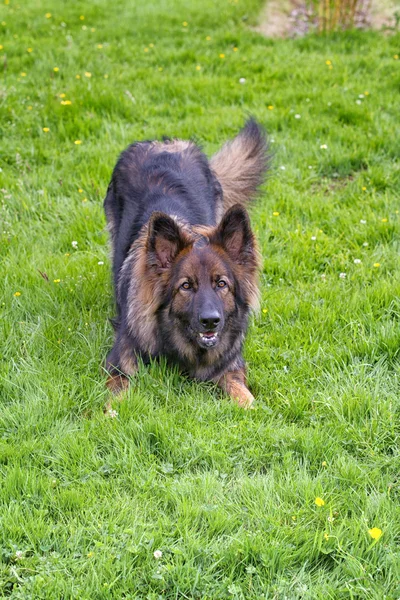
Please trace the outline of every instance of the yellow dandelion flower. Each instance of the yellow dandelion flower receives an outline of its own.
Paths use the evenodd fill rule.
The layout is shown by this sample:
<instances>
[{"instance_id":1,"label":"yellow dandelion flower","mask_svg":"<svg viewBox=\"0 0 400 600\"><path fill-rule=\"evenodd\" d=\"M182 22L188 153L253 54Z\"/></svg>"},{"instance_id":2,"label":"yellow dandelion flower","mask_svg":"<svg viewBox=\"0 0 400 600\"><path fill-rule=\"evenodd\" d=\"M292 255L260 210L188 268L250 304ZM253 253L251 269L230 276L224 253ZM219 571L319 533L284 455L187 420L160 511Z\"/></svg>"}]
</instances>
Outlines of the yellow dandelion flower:
<instances>
[{"instance_id":1,"label":"yellow dandelion flower","mask_svg":"<svg viewBox=\"0 0 400 600\"><path fill-rule=\"evenodd\" d=\"M75 140L74 143L75 145L79 145L83 143L82 142L81 140Z\"/></svg>"},{"instance_id":2,"label":"yellow dandelion flower","mask_svg":"<svg viewBox=\"0 0 400 600\"><path fill-rule=\"evenodd\" d=\"M366 185L365 187L364 185L362 188L362 191L366 191L367 189Z\"/></svg>"},{"instance_id":3,"label":"yellow dandelion flower","mask_svg":"<svg viewBox=\"0 0 400 600\"><path fill-rule=\"evenodd\" d=\"M91 28L91 32L95 32L97 30L95 28Z\"/></svg>"},{"instance_id":4,"label":"yellow dandelion flower","mask_svg":"<svg viewBox=\"0 0 400 600\"><path fill-rule=\"evenodd\" d=\"M43 132L47 133L48 132L51 130L47 127L43 127Z\"/></svg>"},{"instance_id":5,"label":"yellow dandelion flower","mask_svg":"<svg viewBox=\"0 0 400 600\"><path fill-rule=\"evenodd\" d=\"M185 21L182 23L183 27L187 27L188 25L189 24Z\"/></svg>"},{"instance_id":6,"label":"yellow dandelion flower","mask_svg":"<svg viewBox=\"0 0 400 600\"><path fill-rule=\"evenodd\" d=\"M318 497L316 498L315 499L315 504L319 507L321 507L325 505L325 501L322 498Z\"/></svg>"},{"instance_id":7,"label":"yellow dandelion flower","mask_svg":"<svg viewBox=\"0 0 400 600\"><path fill-rule=\"evenodd\" d=\"M330 60L326 60L325 63L325 64L329 66L330 65L332 64Z\"/></svg>"},{"instance_id":8,"label":"yellow dandelion flower","mask_svg":"<svg viewBox=\"0 0 400 600\"><path fill-rule=\"evenodd\" d=\"M78 18L80 18L80 20L84 20L86 18L82 15Z\"/></svg>"},{"instance_id":9,"label":"yellow dandelion flower","mask_svg":"<svg viewBox=\"0 0 400 600\"><path fill-rule=\"evenodd\" d=\"M45 14L45 17L48 19L52 17L50 16L52 16L50 12L49 12Z\"/></svg>"},{"instance_id":10,"label":"yellow dandelion flower","mask_svg":"<svg viewBox=\"0 0 400 600\"><path fill-rule=\"evenodd\" d=\"M224 59L225 58L225 54L221 53L219 54L219 58Z\"/></svg>"},{"instance_id":11,"label":"yellow dandelion flower","mask_svg":"<svg viewBox=\"0 0 400 600\"><path fill-rule=\"evenodd\" d=\"M377 262L373 264L373 267L378 268L382 265L378 262Z\"/></svg>"},{"instance_id":12,"label":"yellow dandelion flower","mask_svg":"<svg viewBox=\"0 0 400 600\"><path fill-rule=\"evenodd\" d=\"M59 279L54 279L54 281L53 279L54 283L60 283L61 280Z\"/></svg>"},{"instance_id":13,"label":"yellow dandelion flower","mask_svg":"<svg viewBox=\"0 0 400 600\"><path fill-rule=\"evenodd\" d=\"M60 104L63 105L70 105L73 103L69 100L62 100Z\"/></svg>"},{"instance_id":14,"label":"yellow dandelion flower","mask_svg":"<svg viewBox=\"0 0 400 600\"><path fill-rule=\"evenodd\" d=\"M90 558L94 556L94 553L93 552L89 552L87 555L88 558Z\"/></svg>"},{"instance_id":15,"label":"yellow dandelion flower","mask_svg":"<svg viewBox=\"0 0 400 600\"><path fill-rule=\"evenodd\" d=\"M237 46L236 48L235 46L233 49L234 52L237 52L238 50Z\"/></svg>"},{"instance_id":16,"label":"yellow dandelion flower","mask_svg":"<svg viewBox=\"0 0 400 600\"><path fill-rule=\"evenodd\" d=\"M100 49L104 48L103 47L103 45L101 44L97 44L97 48Z\"/></svg>"},{"instance_id":17,"label":"yellow dandelion flower","mask_svg":"<svg viewBox=\"0 0 400 600\"><path fill-rule=\"evenodd\" d=\"M21 292L19 291L15 292L14 295L15 297L19 297L21 294Z\"/></svg>"},{"instance_id":18,"label":"yellow dandelion flower","mask_svg":"<svg viewBox=\"0 0 400 600\"><path fill-rule=\"evenodd\" d=\"M83 193L83 189L79 188L78 191L79 193Z\"/></svg>"},{"instance_id":19,"label":"yellow dandelion flower","mask_svg":"<svg viewBox=\"0 0 400 600\"><path fill-rule=\"evenodd\" d=\"M383 533L381 529L376 527L373 528L368 530L369 535L375 540L379 540Z\"/></svg>"},{"instance_id":20,"label":"yellow dandelion flower","mask_svg":"<svg viewBox=\"0 0 400 600\"><path fill-rule=\"evenodd\" d=\"M0 45L0 50L3 50L3 45Z\"/></svg>"},{"instance_id":21,"label":"yellow dandelion flower","mask_svg":"<svg viewBox=\"0 0 400 600\"><path fill-rule=\"evenodd\" d=\"M90 78L92 76L91 72L85 72L85 76L88 78Z\"/></svg>"},{"instance_id":22,"label":"yellow dandelion flower","mask_svg":"<svg viewBox=\"0 0 400 600\"><path fill-rule=\"evenodd\" d=\"M399 59L399 55L396 54L392 57L396 60L398 60Z\"/></svg>"},{"instance_id":23,"label":"yellow dandelion flower","mask_svg":"<svg viewBox=\"0 0 400 600\"><path fill-rule=\"evenodd\" d=\"M144 50L144 52L147 52L145 53L149 52L149 48L145 47Z\"/></svg>"},{"instance_id":24,"label":"yellow dandelion flower","mask_svg":"<svg viewBox=\"0 0 400 600\"><path fill-rule=\"evenodd\" d=\"M65 256L69 257L70 255L70 253L65 253Z\"/></svg>"},{"instance_id":25,"label":"yellow dandelion flower","mask_svg":"<svg viewBox=\"0 0 400 600\"><path fill-rule=\"evenodd\" d=\"M386 218L382 218L381 221L385 223L386 222L389 220Z\"/></svg>"},{"instance_id":26,"label":"yellow dandelion flower","mask_svg":"<svg viewBox=\"0 0 400 600\"><path fill-rule=\"evenodd\" d=\"M25 72L21 72L20 75L21 77L25 77L26 75L26 73Z\"/></svg>"},{"instance_id":27,"label":"yellow dandelion flower","mask_svg":"<svg viewBox=\"0 0 400 600\"><path fill-rule=\"evenodd\" d=\"M31 48L27 48L27 52L30 53L34 50Z\"/></svg>"},{"instance_id":28,"label":"yellow dandelion flower","mask_svg":"<svg viewBox=\"0 0 400 600\"><path fill-rule=\"evenodd\" d=\"M54 67L53 70L55 72L59 72L59 68L58 67Z\"/></svg>"},{"instance_id":29,"label":"yellow dandelion flower","mask_svg":"<svg viewBox=\"0 0 400 600\"><path fill-rule=\"evenodd\" d=\"M197 71L200 71L201 70L201 66L199 65L197 65L196 68Z\"/></svg>"},{"instance_id":30,"label":"yellow dandelion flower","mask_svg":"<svg viewBox=\"0 0 400 600\"><path fill-rule=\"evenodd\" d=\"M273 216L276 216L274 217L279 216L280 213L276 211L273 212Z\"/></svg>"},{"instance_id":31,"label":"yellow dandelion flower","mask_svg":"<svg viewBox=\"0 0 400 600\"><path fill-rule=\"evenodd\" d=\"M324 538L326 541L329 540L329 536L326 532L324 535Z\"/></svg>"},{"instance_id":32,"label":"yellow dandelion flower","mask_svg":"<svg viewBox=\"0 0 400 600\"><path fill-rule=\"evenodd\" d=\"M273 105L269 105L268 108L268 110L273 110L274 108L274 106Z\"/></svg>"},{"instance_id":33,"label":"yellow dandelion flower","mask_svg":"<svg viewBox=\"0 0 400 600\"><path fill-rule=\"evenodd\" d=\"M4 0L4 4L7 5L9 5L10 0Z\"/></svg>"},{"instance_id":34,"label":"yellow dandelion flower","mask_svg":"<svg viewBox=\"0 0 400 600\"><path fill-rule=\"evenodd\" d=\"M27 106L28 110L32 110L32 106L28 106L28 108Z\"/></svg>"},{"instance_id":35,"label":"yellow dandelion flower","mask_svg":"<svg viewBox=\"0 0 400 600\"><path fill-rule=\"evenodd\" d=\"M206 36L206 40L209 41L211 40L211 36L207 35L209 36Z\"/></svg>"},{"instance_id":36,"label":"yellow dandelion flower","mask_svg":"<svg viewBox=\"0 0 400 600\"><path fill-rule=\"evenodd\" d=\"M364 95L368 96L366 95L369 95L369 91L366 91L365 90Z\"/></svg>"},{"instance_id":37,"label":"yellow dandelion flower","mask_svg":"<svg viewBox=\"0 0 400 600\"><path fill-rule=\"evenodd\" d=\"M74 77L76 77L76 79L80 79L82 77L78 74Z\"/></svg>"},{"instance_id":38,"label":"yellow dandelion flower","mask_svg":"<svg viewBox=\"0 0 400 600\"><path fill-rule=\"evenodd\" d=\"M293 521L296 521L297 517L294 515L291 517Z\"/></svg>"},{"instance_id":39,"label":"yellow dandelion flower","mask_svg":"<svg viewBox=\"0 0 400 600\"><path fill-rule=\"evenodd\" d=\"M64 93L62 93L60 94L59 95L60 98L65 98L66 96L66 94Z\"/></svg>"},{"instance_id":40,"label":"yellow dandelion flower","mask_svg":"<svg viewBox=\"0 0 400 600\"><path fill-rule=\"evenodd\" d=\"M268 311L268 309L267 308L263 308L262 311L265 315Z\"/></svg>"},{"instance_id":41,"label":"yellow dandelion flower","mask_svg":"<svg viewBox=\"0 0 400 600\"><path fill-rule=\"evenodd\" d=\"M327 466L327 462L326 461L322 461L322 463L321 463L323 467L326 467Z\"/></svg>"}]
</instances>

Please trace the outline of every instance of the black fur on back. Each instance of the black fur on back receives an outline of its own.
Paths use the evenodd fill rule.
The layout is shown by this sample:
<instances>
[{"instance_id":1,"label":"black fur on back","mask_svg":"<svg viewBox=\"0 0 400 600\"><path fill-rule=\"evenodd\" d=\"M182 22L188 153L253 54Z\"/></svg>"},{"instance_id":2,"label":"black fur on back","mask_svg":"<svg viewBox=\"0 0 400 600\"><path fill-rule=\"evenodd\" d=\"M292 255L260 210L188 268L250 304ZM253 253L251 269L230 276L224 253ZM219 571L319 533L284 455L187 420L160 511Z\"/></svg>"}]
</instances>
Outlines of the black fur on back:
<instances>
[{"instance_id":1,"label":"black fur on back","mask_svg":"<svg viewBox=\"0 0 400 600\"><path fill-rule=\"evenodd\" d=\"M209 166L208 159L195 144L188 142L183 143L167 139L164 143L147 141L132 144L121 154L114 170L104 203L105 210L112 239L113 253L113 272L115 288L117 287L119 272L132 244L136 240L141 229L149 220L153 212L160 211L177 217L192 225L216 225L218 203L222 204L222 191L219 183ZM176 143L177 150L173 151Z\"/></svg>"}]
</instances>

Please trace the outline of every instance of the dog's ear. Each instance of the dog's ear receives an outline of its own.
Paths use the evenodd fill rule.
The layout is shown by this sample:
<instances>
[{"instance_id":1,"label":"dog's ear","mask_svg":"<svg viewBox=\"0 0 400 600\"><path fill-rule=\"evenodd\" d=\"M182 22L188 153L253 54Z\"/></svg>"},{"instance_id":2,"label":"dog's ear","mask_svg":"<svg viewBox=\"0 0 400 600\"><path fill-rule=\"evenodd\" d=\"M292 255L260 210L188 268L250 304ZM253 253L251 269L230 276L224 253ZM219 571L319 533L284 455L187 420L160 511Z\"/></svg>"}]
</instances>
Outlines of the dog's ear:
<instances>
[{"instance_id":1,"label":"dog's ear","mask_svg":"<svg viewBox=\"0 0 400 600\"><path fill-rule=\"evenodd\" d=\"M149 222L147 242L148 259L151 266L155 267L159 270L163 271L169 268L178 254L188 243L187 237L175 220L166 214L161 212L154 212Z\"/></svg>"},{"instance_id":2,"label":"dog's ear","mask_svg":"<svg viewBox=\"0 0 400 600\"><path fill-rule=\"evenodd\" d=\"M255 246L254 237L251 229L249 217L246 210L240 204L236 204L229 209L225 214L217 230L217 237L219 242L233 261L241 264L254 263Z\"/></svg>"}]
</instances>

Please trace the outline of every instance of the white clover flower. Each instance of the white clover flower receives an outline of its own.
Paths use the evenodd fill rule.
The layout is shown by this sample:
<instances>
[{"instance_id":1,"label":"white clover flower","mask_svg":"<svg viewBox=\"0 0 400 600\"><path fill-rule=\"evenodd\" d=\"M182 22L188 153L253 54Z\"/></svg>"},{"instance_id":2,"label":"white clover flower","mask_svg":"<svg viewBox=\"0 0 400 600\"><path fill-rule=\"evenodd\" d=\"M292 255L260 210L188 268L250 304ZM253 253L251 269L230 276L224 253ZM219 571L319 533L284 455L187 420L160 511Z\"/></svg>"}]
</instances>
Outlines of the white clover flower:
<instances>
[{"instance_id":1,"label":"white clover flower","mask_svg":"<svg viewBox=\"0 0 400 600\"><path fill-rule=\"evenodd\" d=\"M365 224L368 222L366 220L362 219L360 221L361 224Z\"/></svg>"},{"instance_id":2,"label":"white clover flower","mask_svg":"<svg viewBox=\"0 0 400 600\"><path fill-rule=\"evenodd\" d=\"M320 145L320 149L326 149L329 147L325 144L321 144L323 145Z\"/></svg>"},{"instance_id":3,"label":"white clover flower","mask_svg":"<svg viewBox=\"0 0 400 600\"><path fill-rule=\"evenodd\" d=\"M359 98L362 99L364 98L364 94L359 94Z\"/></svg>"},{"instance_id":4,"label":"white clover flower","mask_svg":"<svg viewBox=\"0 0 400 600\"><path fill-rule=\"evenodd\" d=\"M282 165L281 167L280 165L280 169L282 170L285 170L286 168L286 167Z\"/></svg>"},{"instance_id":5,"label":"white clover flower","mask_svg":"<svg viewBox=\"0 0 400 600\"><path fill-rule=\"evenodd\" d=\"M311 240L314 241L317 239L316 236L311 236Z\"/></svg>"},{"instance_id":6,"label":"white clover flower","mask_svg":"<svg viewBox=\"0 0 400 600\"><path fill-rule=\"evenodd\" d=\"M310 165L309 164L308 169L312 170L310 169L313 169L313 167L314 166Z\"/></svg>"},{"instance_id":7,"label":"white clover flower","mask_svg":"<svg viewBox=\"0 0 400 600\"><path fill-rule=\"evenodd\" d=\"M154 558L156 559L160 559L162 556L162 551L160 550L155 550L153 554Z\"/></svg>"},{"instance_id":8,"label":"white clover flower","mask_svg":"<svg viewBox=\"0 0 400 600\"><path fill-rule=\"evenodd\" d=\"M359 105L363 104L362 103L361 100L356 100L356 104Z\"/></svg>"},{"instance_id":9,"label":"white clover flower","mask_svg":"<svg viewBox=\"0 0 400 600\"><path fill-rule=\"evenodd\" d=\"M368 242L364 242L363 245L365 247L367 247L369 245Z\"/></svg>"},{"instance_id":10,"label":"white clover flower","mask_svg":"<svg viewBox=\"0 0 400 600\"><path fill-rule=\"evenodd\" d=\"M301 117L301 115L299 114L295 114L295 118L298 119L302 118Z\"/></svg>"},{"instance_id":11,"label":"white clover flower","mask_svg":"<svg viewBox=\"0 0 400 600\"><path fill-rule=\"evenodd\" d=\"M239 83L241 84L245 84L246 80L246 79L242 77L239 79Z\"/></svg>"},{"instance_id":12,"label":"white clover flower","mask_svg":"<svg viewBox=\"0 0 400 600\"><path fill-rule=\"evenodd\" d=\"M15 553L15 559L17 560L21 560L23 557L23 552L18 550Z\"/></svg>"},{"instance_id":13,"label":"white clover flower","mask_svg":"<svg viewBox=\"0 0 400 600\"><path fill-rule=\"evenodd\" d=\"M354 264L361 264L362 260L361 262L361 259L356 258L355 260L354 258Z\"/></svg>"},{"instance_id":14,"label":"white clover flower","mask_svg":"<svg viewBox=\"0 0 400 600\"><path fill-rule=\"evenodd\" d=\"M76 241L72 241L71 244L74 249L76 249L78 246L78 242Z\"/></svg>"},{"instance_id":15,"label":"white clover flower","mask_svg":"<svg viewBox=\"0 0 400 600\"><path fill-rule=\"evenodd\" d=\"M98 261L98 265L104 265L104 261Z\"/></svg>"},{"instance_id":16,"label":"white clover flower","mask_svg":"<svg viewBox=\"0 0 400 600\"><path fill-rule=\"evenodd\" d=\"M341 279L345 279L346 277L346 273L342 272L339 274L339 276Z\"/></svg>"},{"instance_id":17,"label":"white clover flower","mask_svg":"<svg viewBox=\"0 0 400 600\"><path fill-rule=\"evenodd\" d=\"M117 411L113 409L109 409L107 412L107 416L111 418L116 418L118 416L118 412Z\"/></svg>"}]
</instances>

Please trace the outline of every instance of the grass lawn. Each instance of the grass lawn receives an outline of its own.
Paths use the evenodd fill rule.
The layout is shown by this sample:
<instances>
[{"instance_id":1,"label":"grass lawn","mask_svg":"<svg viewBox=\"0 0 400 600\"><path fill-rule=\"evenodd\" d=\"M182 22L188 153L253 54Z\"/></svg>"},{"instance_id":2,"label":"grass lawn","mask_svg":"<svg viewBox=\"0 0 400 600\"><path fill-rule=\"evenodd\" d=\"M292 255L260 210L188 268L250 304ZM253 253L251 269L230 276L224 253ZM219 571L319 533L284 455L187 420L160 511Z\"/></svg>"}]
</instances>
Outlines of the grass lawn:
<instances>
[{"instance_id":1,"label":"grass lawn","mask_svg":"<svg viewBox=\"0 0 400 600\"><path fill-rule=\"evenodd\" d=\"M120 2L5 1L0 8L1 121L0 190L0 403L0 597L18 599L309 599L398 599L400 595L400 322L400 165L400 37L364 32L281 41L268 40L250 31L260 7L256 0ZM268 129L274 154L272 174L251 214L264 257L261 310L250 326L245 352L257 410L239 410L211 384L196 384L162 364L143 367L115 419L104 418L105 388L101 365L112 342L113 305L108 244L102 202L117 155L131 141L168 135L197 138L209 155L238 130L248 114L254 114Z\"/></svg>"}]
</instances>

